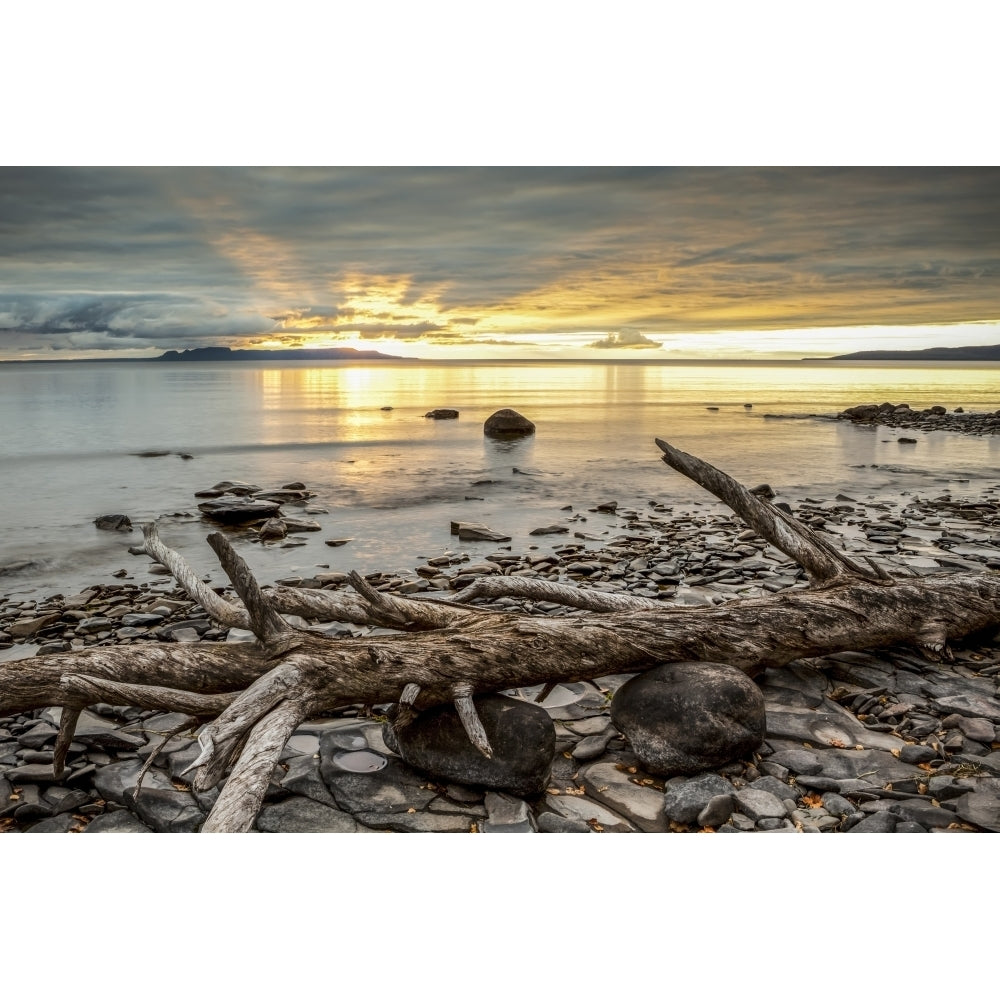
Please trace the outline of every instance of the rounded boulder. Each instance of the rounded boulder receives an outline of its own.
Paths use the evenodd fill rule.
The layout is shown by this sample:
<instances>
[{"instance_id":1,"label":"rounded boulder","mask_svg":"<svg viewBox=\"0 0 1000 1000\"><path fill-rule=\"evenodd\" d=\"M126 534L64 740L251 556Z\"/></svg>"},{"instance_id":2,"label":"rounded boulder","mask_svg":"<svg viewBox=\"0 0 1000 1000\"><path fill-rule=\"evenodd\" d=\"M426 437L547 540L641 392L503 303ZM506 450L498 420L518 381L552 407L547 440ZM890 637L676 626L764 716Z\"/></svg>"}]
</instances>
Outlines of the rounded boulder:
<instances>
[{"instance_id":1,"label":"rounded boulder","mask_svg":"<svg viewBox=\"0 0 1000 1000\"><path fill-rule=\"evenodd\" d=\"M528 436L535 433L535 424L513 409L505 408L495 412L484 422L484 434L489 437L503 439L507 439Z\"/></svg>"},{"instance_id":2,"label":"rounded boulder","mask_svg":"<svg viewBox=\"0 0 1000 1000\"><path fill-rule=\"evenodd\" d=\"M419 713L411 723L386 734L386 743L399 754L408 765L442 782L485 787L523 797L535 796L543 792L548 782L555 750L555 730L548 712L540 706L497 694L475 696L474 703L493 751L493 758L486 758L472 744L455 709L450 704Z\"/></svg>"},{"instance_id":3,"label":"rounded boulder","mask_svg":"<svg viewBox=\"0 0 1000 1000\"><path fill-rule=\"evenodd\" d=\"M759 747L765 736L765 708L763 695L755 683L741 671L729 664L695 661L682 661L662 664L628 681L616 692L611 705L611 719L616 728L625 735L645 768L655 774L667 775L699 773L747 756Z\"/></svg>"}]
</instances>

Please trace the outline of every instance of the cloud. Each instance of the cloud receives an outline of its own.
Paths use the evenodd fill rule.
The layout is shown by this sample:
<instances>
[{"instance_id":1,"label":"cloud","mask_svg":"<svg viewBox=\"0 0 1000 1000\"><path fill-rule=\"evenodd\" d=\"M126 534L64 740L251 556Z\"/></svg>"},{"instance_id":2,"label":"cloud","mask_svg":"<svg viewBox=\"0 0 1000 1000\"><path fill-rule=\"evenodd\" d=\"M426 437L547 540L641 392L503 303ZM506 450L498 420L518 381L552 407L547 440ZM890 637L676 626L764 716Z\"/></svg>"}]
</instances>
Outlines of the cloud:
<instances>
[{"instance_id":1,"label":"cloud","mask_svg":"<svg viewBox=\"0 0 1000 1000\"><path fill-rule=\"evenodd\" d=\"M662 347L661 343L648 338L638 330L628 328L609 333L605 338L592 342L586 346L599 349L657 349Z\"/></svg>"},{"instance_id":2,"label":"cloud","mask_svg":"<svg viewBox=\"0 0 1000 1000\"><path fill-rule=\"evenodd\" d=\"M247 337L287 336L391 338L415 342L452 333L501 341L522 334L585 336L594 329L619 332L597 342L605 348L655 348L657 340L690 333L995 321L1000 317L1000 170L993 168L0 168L0 355L17 339L44 350L80 337L108 349L133 341L164 348L240 342Z\"/></svg>"},{"instance_id":3,"label":"cloud","mask_svg":"<svg viewBox=\"0 0 1000 1000\"><path fill-rule=\"evenodd\" d=\"M274 321L257 313L234 310L211 300L165 295L122 294L96 295L85 293L58 294L51 297L40 295L5 295L0 292L0 333L32 334L42 337L89 335L91 346L101 343L94 335L102 335L110 341L122 340L155 341L159 345L180 341L252 336L262 334L274 328Z\"/></svg>"}]
</instances>

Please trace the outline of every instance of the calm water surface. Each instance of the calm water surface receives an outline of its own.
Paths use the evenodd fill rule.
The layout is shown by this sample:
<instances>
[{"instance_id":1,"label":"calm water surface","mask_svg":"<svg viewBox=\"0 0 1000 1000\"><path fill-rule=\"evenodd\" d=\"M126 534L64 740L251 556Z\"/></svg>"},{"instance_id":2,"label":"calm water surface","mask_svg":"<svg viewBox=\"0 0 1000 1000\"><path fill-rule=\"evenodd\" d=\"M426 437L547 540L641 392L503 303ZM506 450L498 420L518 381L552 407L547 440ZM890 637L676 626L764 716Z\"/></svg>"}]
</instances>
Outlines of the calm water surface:
<instances>
[{"instance_id":1,"label":"calm water surface","mask_svg":"<svg viewBox=\"0 0 1000 1000\"><path fill-rule=\"evenodd\" d=\"M0 592L31 594L71 592L125 567L138 582L157 580L126 549L140 537L100 532L91 523L101 513L127 513L134 523L157 519L162 537L215 581L221 575L204 540L210 526L186 515L198 513L193 493L226 478L275 487L297 479L306 483L329 513L315 517L324 526L299 549L241 543L241 551L264 581L329 568L398 571L454 547L450 519L480 520L512 536L515 551L537 542L530 529L564 519L566 503L578 511L613 498L622 504L715 502L660 462L656 436L700 456L750 484L766 481L789 499L845 492L979 490L1000 478L1000 440L942 433L920 434L917 446L899 446L899 431L862 429L829 419L847 405L885 400L980 410L1000 408L1000 364L718 363L395 363L330 365L242 363L169 363L0 365L0 474L3 480L0 542ZM536 422L536 436L513 444L485 440L482 423L495 409L510 406ZM422 414L438 406L460 409L459 420L429 421ZM590 513L587 523L574 526L598 533L618 522ZM353 538L342 548L326 547L324 538ZM496 547L486 543L464 549L483 555ZM171 452L163 457L138 457L143 450ZM545 547L566 539L542 538Z\"/></svg>"}]
</instances>

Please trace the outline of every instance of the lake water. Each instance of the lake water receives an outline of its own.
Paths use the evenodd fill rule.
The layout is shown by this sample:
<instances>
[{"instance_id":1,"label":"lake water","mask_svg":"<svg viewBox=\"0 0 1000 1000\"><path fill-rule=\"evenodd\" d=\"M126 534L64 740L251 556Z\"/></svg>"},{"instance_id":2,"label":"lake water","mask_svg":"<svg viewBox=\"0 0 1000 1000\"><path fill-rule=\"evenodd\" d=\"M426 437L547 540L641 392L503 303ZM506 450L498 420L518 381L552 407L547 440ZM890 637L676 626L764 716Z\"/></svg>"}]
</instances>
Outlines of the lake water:
<instances>
[{"instance_id":1,"label":"lake water","mask_svg":"<svg viewBox=\"0 0 1000 1000\"><path fill-rule=\"evenodd\" d=\"M39 596L113 581L112 573L124 567L137 582L156 581L142 560L126 553L142 537L96 530L92 519L104 513L126 513L135 524L156 519L162 538L218 583L223 579L204 537L213 528L199 519L194 493L227 478L274 488L295 480L306 483L329 513L315 516L324 530L303 535L305 547L237 543L263 582L329 569L410 570L424 559L458 547L448 528L451 520L481 521L511 536L514 550L564 543L565 536L528 537L531 529L566 519L568 503L589 518L573 528L614 534L618 521L586 509L612 499L623 505L716 503L661 462L656 436L707 460L750 485L767 481L787 500L847 493L979 491L1000 481L1000 438L859 428L829 418L848 405L884 400L980 410L1000 409L1000 364L720 363L348 363L318 367L307 363L81 363L0 365L0 592ZM515 408L537 424L536 436L513 443L494 443L481 432L485 418L501 407ZM423 413L440 406L457 408L458 420L428 420ZM492 552L495 544L462 544L472 555ZM916 446L899 446L900 433L920 438ZM340 548L327 547L325 538L352 538ZM160 457L139 457L145 450L171 453Z\"/></svg>"}]
</instances>

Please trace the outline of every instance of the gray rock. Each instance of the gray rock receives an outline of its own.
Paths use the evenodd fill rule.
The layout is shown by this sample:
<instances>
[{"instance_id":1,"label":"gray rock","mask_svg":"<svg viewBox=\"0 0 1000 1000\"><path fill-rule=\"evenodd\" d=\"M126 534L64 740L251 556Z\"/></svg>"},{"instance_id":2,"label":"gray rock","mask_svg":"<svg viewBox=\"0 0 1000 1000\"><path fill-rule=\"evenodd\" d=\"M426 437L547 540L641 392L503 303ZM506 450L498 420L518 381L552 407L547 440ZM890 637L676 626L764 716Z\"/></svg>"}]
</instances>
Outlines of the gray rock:
<instances>
[{"instance_id":1,"label":"gray rock","mask_svg":"<svg viewBox=\"0 0 1000 1000\"><path fill-rule=\"evenodd\" d=\"M731 794L721 794L712 797L696 818L699 827L719 827L728 821L733 811L733 799Z\"/></svg>"},{"instance_id":2,"label":"gray rock","mask_svg":"<svg viewBox=\"0 0 1000 1000\"><path fill-rule=\"evenodd\" d=\"M29 833L67 833L71 827L78 825L79 822L71 815L67 813L62 813L42 820L28 827L24 832Z\"/></svg>"},{"instance_id":3,"label":"gray rock","mask_svg":"<svg viewBox=\"0 0 1000 1000\"><path fill-rule=\"evenodd\" d=\"M111 812L107 812L94 817L86 827L84 832L89 833L153 833L151 829L128 810L123 809Z\"/></svg>"},{"instance_id":4,"label":"gray rock","mask_svg":"<svg viewBox=\"0 0 1000 1000\"><path fill-rule=\"evenodd\" d=\"M993 724L986 719L961 716L959 720L958 727L966 737L972 740L983 743L988 746L996 739L996 730Z\"/></svg>"},{"instance_id":5,"label":"gray rock","mask_svg":"<svg viewBox=\"0 0 1000 1000\"><path fill-rule=\"evenodd\" d=\"M983 828L992 832L1000 832L1000 797L996 793L982 792L968 792L955 800L957 817L966 822Z\"/></svg>"},{"instance_id":6,"label":"gray rock","mask_svg":"<svg viewBox=\"0 0 1000 1000\"><path fill-rule=\"evenodd\" d=\"M555 731L549 715L541 706L500 695L476 696L474 703L493 751L493 758L486 758L472 745L453 706L443 706L420 713L410 725L394 730L400 756L411 766L444 783L452 782L481 786L523 797L535 796L544 791L550 774L555 746Z\"/></svg>"},{"instance_id":7,"label":"gray rock","mask_svg":"<svg viewBox=\"0 0 1000 1000\"><path fill-rule=\"evenodd\" d=\"M525 800L494 792L487 792L485 796L485 805L488 817L481 827L483 833L523 833L535 832L531 820L531 813Z\"/></svg>"},{"instance_id":8,"label":"gray rock","mask_svg":"<svg viewBox=\"0 0 1000 1000\"><path fill-rule=\"evenodd\" d=\"M784 802L769 792L750 786L739 790L734 793L734 800L737 809L756 822L766 818L783 818L789 814Z\"/></svg>"},{"instance_id":9,"label":"gray rock","mask_svg":"<svg viewBox=\"0 0 1000 1000\"><path fill-rule=\"evenodd\" d=\"M137 777L142 765L138 759L129 759L111 764L98 770L95 780L95 786L102 797L122 805L136 813L141 820L158 832L195 832L206 817L191 792L175 788L163 772L154 767L144 776L141 794L134 798Z\"/></svg>"},{"instance_id":10,"label":"gray rock","mask_svg":"<svg viewBox=\"0 0 1000 1000\"><path fill-rule=\"evenodd\" d=\"M908 744L902 747L899 756L899 760L908 764L915 764L926 763L939 757L939 752L930 747L919 744Z\"/></svg>"},{"instance_id":11,"label":"gray rock","mask_svg":"<svg viewBox=\"0 0 1000 1000\"><path fill-rule=\"evenodd\" d=\"M667 830L667 820L664 809L664 793L652 787L642 785L633 780L631 775L618 769L613 763L604 762L591 765L580 772L580 779L588 796L604 804L627 819L644 832L661 832Z\"/></svg>"},{"instance_id":12,"label":"gray rock","mask_svg":"<svg viewBox=\"0 0 1000 1000\"><path fill-rule=\"evenodd\" d=\"M397 759L391 757L383 769L364 773L345 771L336 765L333 758L338 751L336 747L329 745L328 735L321 736L320 772L338 807L356 816L363 811L381 814L406 813L408 809L423 810L435 796L435 791L426 787L428 779Z\"/></svg>"},{"instance_id":13,"label":"gray rock","mask_svg":"<svg viewBox=\"0 0 1000 1000\"><path fill-rule=\"evenodd\" d=\"M822 765L816 753L810 750L799 747L784 747L776 750L766 760L778 763L797 775L811 775L818 774L822 769Z\"/></svg>"},{"instance_id":14,"label":"gray rock","mask_svg":"<svg viewBox=\"0 0 1000 1000\"><path fill-rule=\"evenodd\" d=\"M225 524L244 524L252 521L263 520L274 517L280 512L280 503L258 500L230 498L221 498L205 501L197 506L206 519Z\"/></svg>"},{"instance_id":15,"label":"gray rock","mask_svg":"<svg viewBox=\"0 0 1000 1000\"><path fill-rule=\"evenodd\" d=\"M758 687L741 671L729 665L696 661L663 664L635 677L617 690L611 704L611 721L628 739L645 768L656 774L695 774L751 754L763 741L765 722L764 699Z\"/></svg>"},{"instance_id":16,"label":"gray rock","mask_svg":"<svg viewBox=\"0 0 1000 1000\"><path fill-rule=\"evenodd\" d=\"M469 833L476 822L463 814L420 812L396 812L390 813L359 811L354 817L363 825L372 829L386 829L401 832L428 833Z\"/></svg>"},{"instance_id":17,"label":"gray rock","mask_svg":"<svg viewBox=\"0 0 1000 1000\"><path fill-rule=\"evenodd\" d=\"M955 713L969 717L987 719L995 723L1000 723L1000 700L975 694L960 694L962 695L947 696L936 699L933 703L935 708L946 713Z\"/></svg>"},{"instance_id":18,"label":"gray rock","mask_svg":"<svg viewBox=\"0 0 1000 1000\"><path fill-rule=\"evenodd\" d=\"M800 793L798 790L782 781L770 776L765 776L752 782L750 786L755 789L768 792L775 796L779 801L783 801L788 798L796 799Z\"/></svg>"},{"instance_id":19,"label":"gray rock","mask_svg":"<svg viewBox=\"0 0 1000 1000\"><path fill-rule=\"evenodd\" d=\"M693 823L713 798L734 793L734 786L720 775L709 772L668 784L664 794L664 813L668 821L686 824Z\"/></svg>"},{"instance_id":20,"label":"gray rock","mask_svg":"<svg viewBox=\"0 0 1000 1000\"><path fill-rule=\"evenodd\" d=\"M581 820L574 820L554 812L542 812L537 818L538 833L590 833L595 832L590 825Z\"/></svg>"},{"instance_id":21,"label":"gray rock","mask_svg":"<svg viewBox=\"0 0 1000 1000\"><path fill-rule=\"evenodd\" d=\"M81 789L70 789L56 785L45 790L42 797L51 804L56 814L75 811L90 801L92 796Z\"/></svg>"},{"instance_id":22,"label":"gray rock","mask_svg":"<svg viewBox=\"0 0 1000 1000\"><path fill-rule=\"evenodd\" d=\"M95 526L100 530L118 531L116 530L128 531L132 531L132 525L130 520L126 514L109 514L97 517L94 521Z\"/></svg>"},{"instance_id":23,"label":"gray rock","mask_svg":"<svg viewBox=\"0 0 1000 1000\"><path fill-rule=\"evenodd\" d=\"M604 732L586 737L578 742L573 748L571 752L573 759L579 761L591 760L602 755L607 748L608 744L615 734L610 728Z\"/></svg>"},{"instance_id":24,"label":"gray rock","mask_svg":"<svg viewBox=\"0 0 1000 1000\"><path fill-rule=\"evenodd\" d=\"M495 412L484 422L484 435L496 439L511 439L529 436L535 433L535 424L513 409L505 408Z\"/></svg>"},{"instance_id":25,"label":"gray rock","mask_svg":"<svg viewBox=\"0 0 1000 1000\"><path fill-rule=\"evenodd\" d=\"M583 821L589 825L594 832L635 832L636 828L624 818L585 796L548 794L544 799L548 808L571 820Z\"/></svg>"},{"instance_id":26,"label":"gray rock","mask_svg":"<svg viewBox=\"0 0 1000 1000\"><path fill-rule=\"evenodd\" d=\"M847 832L852 833L894 833L899 820L898 816L887 809L867 816L859 823L855 823Z\"/></svg>"},{"instance_id":27,"label":"gray rock","mask_svg":"<svg viewBox=\"0 0 1000 1000\"><path fill-rule=\"evenodd\" d=\"M279 780L281 787L300 796L303 796L330 807L336 807L336 802L322 779L320 771L320 761L318 757L309 755L297 755L286 760L287 770Z\"/></svg>"},{"instance_id":28,"label":"gray rock","mask_svg":"<svg viewBox=\"0 0 1000 1000\"><path fill-rule=\"evenodd\" d=\"M831 815L838 816L842 818L859 814L859 810L847 799L835 792L823 794L822 798L823 808L827 810Z\"/></svg>"},{"instance_id":29,"label":"gray rock","mask_svg":"<svg viewBox=\"0 0 1000 1000\"><path fill-rule=\"evenodd\" d=\"M425 418L438 420L445 419L457 419L459 416L459 410L450 408L437 408L425 413Z\"/></svg>"},{"instance_id":30,"label":"gray rock","mask_svg":"<svg viewBox=\"0 0 1000 1000\"><path fill-rule=\"evenodd\" d=\"M889 807L890 811L895 813L904 820L914 822L925 828L944 828L957 821L957 814L948 809L915 799L894 801Z\"/></svg>"},{"instance_id":31,"label":"gray rock","mask_svg":"<svg viewBox=\"0 0 1000 1000\"><path fill-rule=\"evenodd\" d=\"M358 825L352 816L338 809L306 797L294 796L283 801L265 805L258 815L256 825L261 832L276 833L348 833L357 831Z\"/></svg>"}]
</instances>

